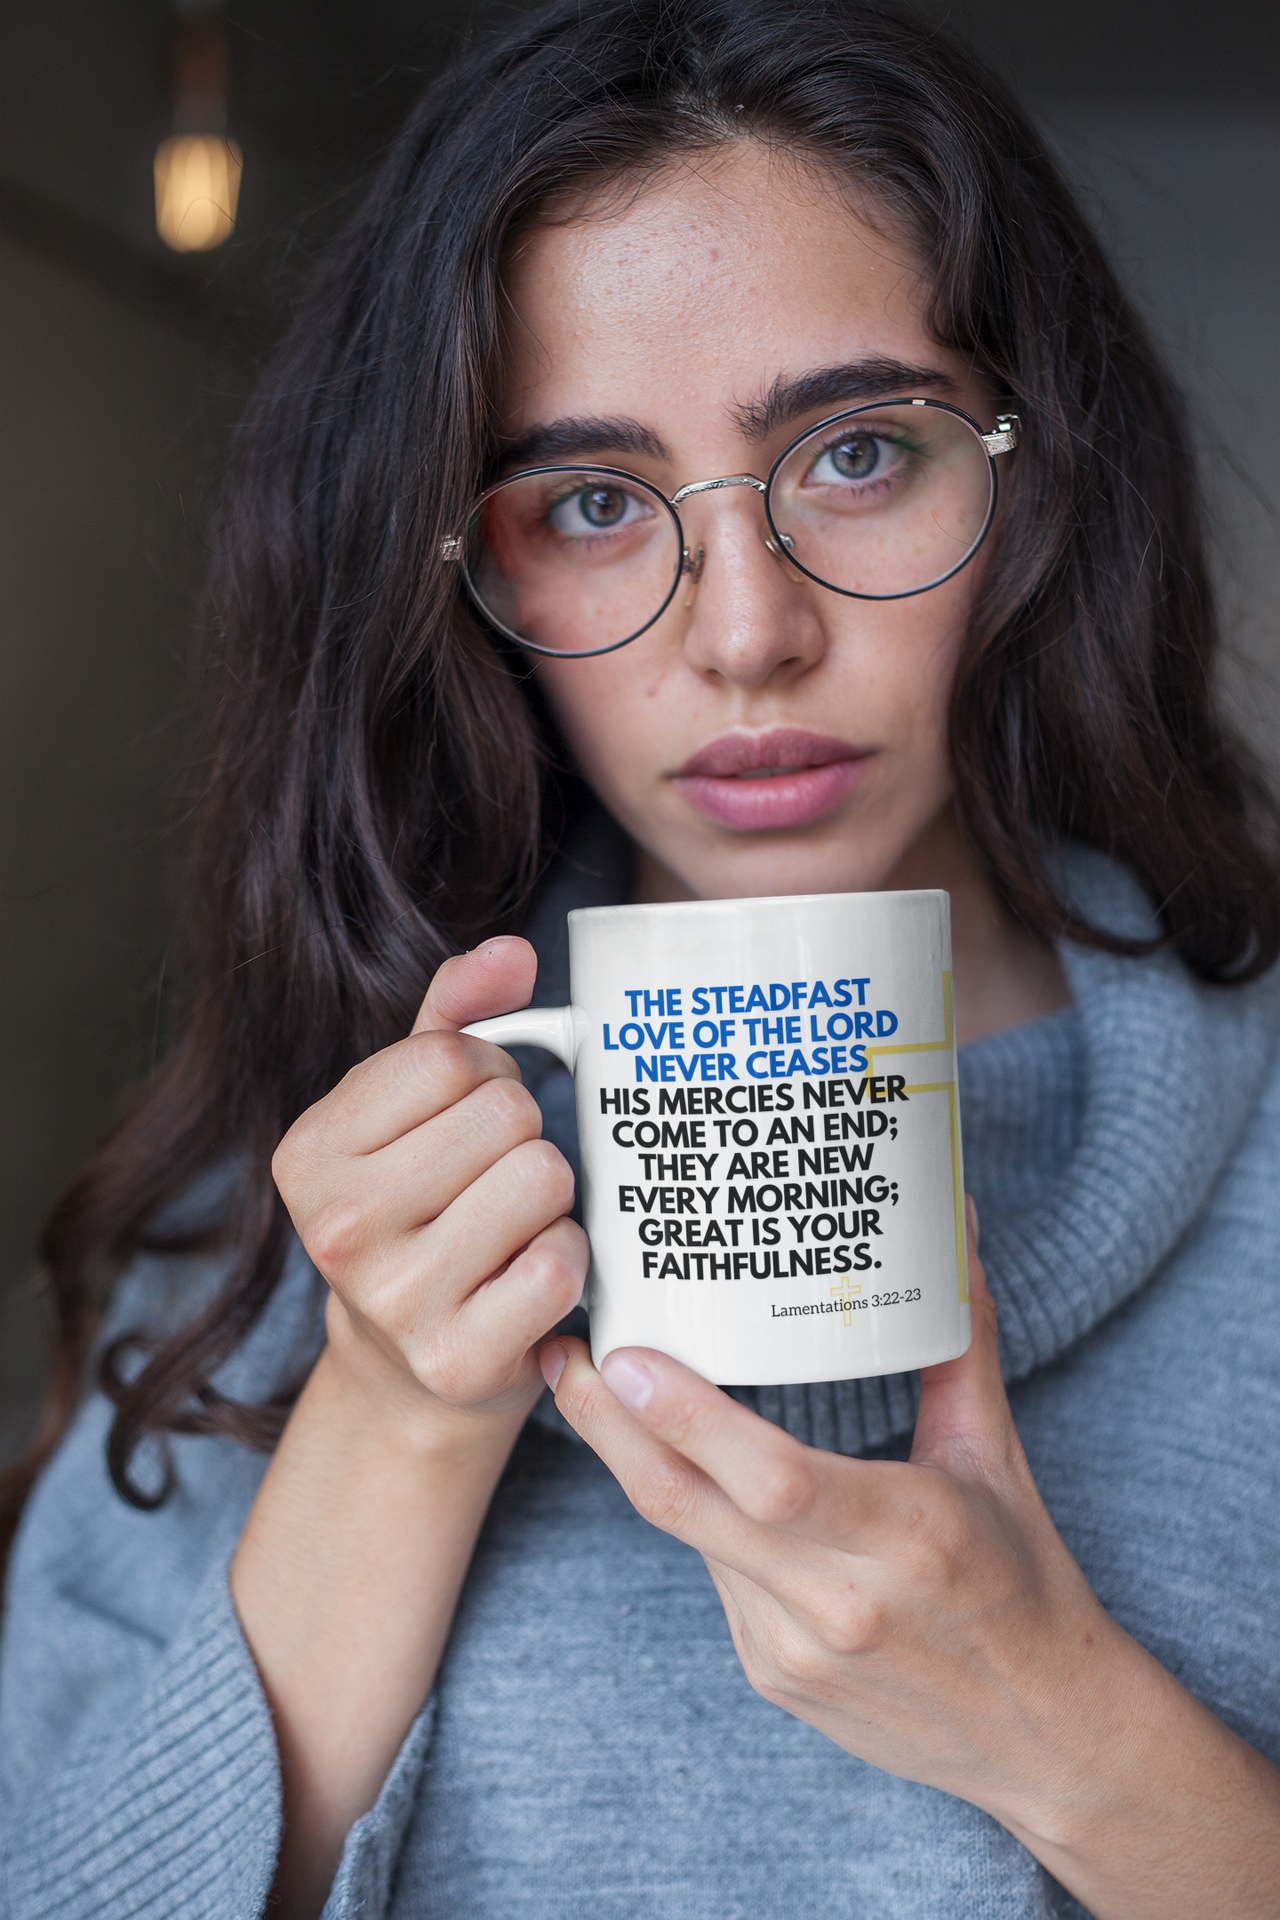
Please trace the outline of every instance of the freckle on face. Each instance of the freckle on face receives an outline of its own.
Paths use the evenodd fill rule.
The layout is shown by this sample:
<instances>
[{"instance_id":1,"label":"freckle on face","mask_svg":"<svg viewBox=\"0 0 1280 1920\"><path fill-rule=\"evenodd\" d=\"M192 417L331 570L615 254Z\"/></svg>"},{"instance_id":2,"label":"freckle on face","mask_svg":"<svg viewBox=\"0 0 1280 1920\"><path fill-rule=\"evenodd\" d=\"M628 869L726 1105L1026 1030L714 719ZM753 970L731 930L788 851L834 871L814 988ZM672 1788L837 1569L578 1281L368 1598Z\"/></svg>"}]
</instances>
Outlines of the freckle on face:
<instances>
[{"instance_id":1,"label":"freckle on face","mask_svg":"<svg viewBox=\"0 0 1280 1920\"><path fill-rule=\"evenodd\" d=\"M768 553L759 495L746 487L690 497L680 508L686 542L707 555L697 587L684 583L660 621L620 651L596 658L535 662L547 700L588 781L632 837L681 888L705 898L877 888L951 797L946 710L957 654L987 551L942 586L909 598L872 603L818 588ZM507 434L562 418L617 417L642 423L666 452L607 459L653 481L668 497L690 480L749 471L763 477L793 435L839 405L784 424L763 443L747 433L742 410L763 398L777 377L873 358L941 371L954 385L941 395L991 425L992 397L959 354L938 346L923 326L927 286L913 251L881 218L873 225L841 184L743 142L715 160L675 166L637 195L531 231L510 263L505 284L514 317L502 409ZM698 804L698 782L675 777L690 759L727 733L759 738L779 728L836 742L855 778L829 781L832 803L815 817L763 829L714 817Z\"/></svg>"}]
</instances>

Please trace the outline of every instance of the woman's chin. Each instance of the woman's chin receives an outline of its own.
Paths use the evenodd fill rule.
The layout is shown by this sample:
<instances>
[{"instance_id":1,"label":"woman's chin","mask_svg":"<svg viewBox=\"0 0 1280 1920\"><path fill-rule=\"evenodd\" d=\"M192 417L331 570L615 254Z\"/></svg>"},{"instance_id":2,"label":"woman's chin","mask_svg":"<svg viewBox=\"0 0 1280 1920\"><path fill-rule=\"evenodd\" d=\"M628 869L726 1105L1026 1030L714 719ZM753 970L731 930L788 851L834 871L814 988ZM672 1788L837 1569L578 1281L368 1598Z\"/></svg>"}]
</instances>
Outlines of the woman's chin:
<instances>
[{"instance_id":1,"label":"woman's chin","mask_svg":"<svg viewBox=\"0 0 1280 1920\"><path fill-rule=\"evenodd\" d=\"M883 850L850 843L850 835L829 833L818 836L797 834L746 835L741 833L717 835L713 846L685 846L658 860L676 885L665 891L665 898L754 898L879 891L890 883L903 851L898 845Z\"/></svg>"}]
</instances>

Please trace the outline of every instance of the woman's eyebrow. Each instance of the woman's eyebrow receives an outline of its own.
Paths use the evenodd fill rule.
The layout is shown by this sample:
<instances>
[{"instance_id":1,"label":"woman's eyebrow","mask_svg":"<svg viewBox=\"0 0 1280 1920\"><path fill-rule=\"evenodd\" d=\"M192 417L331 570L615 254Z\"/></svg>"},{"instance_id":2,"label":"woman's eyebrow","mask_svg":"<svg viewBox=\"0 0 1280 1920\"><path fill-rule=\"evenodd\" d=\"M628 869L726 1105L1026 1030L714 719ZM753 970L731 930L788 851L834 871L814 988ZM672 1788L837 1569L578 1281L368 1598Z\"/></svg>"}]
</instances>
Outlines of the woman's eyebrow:
<instances>
[{"instance_id":1,"label":"woman's eyebrow","mask_svg":"<svg viewBox=\"0 0 1280 1920\"><path fill-rule=\"evenodd\" d=\"M860 402L909 394L918 388L955 393L958 384L940 368L914 366L891 359L875 357L809 371L795 376L778 375L761 400L739 404L733 410L734 420L746 438L758 441L768 438L776 429L819 407L855 406Z\"/></svg>"},{"instance_id":2,"label":"woman's eyebrow","mask_svg":"<svg viewBox=\"0 0 1280 1920\"><path fill-rule=\"evenodd\" d=\"M862 401L908 393L918 388L955 393L958 384L941 368L914 366L887 358L868 358L793 375L778 375L762 399L733 407L732 416L746 438L761 441L781 426L818 407L856 405ZM663 462L670 457L663 440L651 429L631 417L566 417L533 425L499 445L499 458L505 468L641 453Z\"/></svg>"},{"instance_id":3,"label":"woman's eyebrow","mask_svg":"<svg viewBox=\"0 0 1280 1920\"><path fill-rule=\"evenodd\" d=\"M581 417L560 419L534 425L500 445L499 454L503 465L525 466L606 455L642 453L661 461L669 457L664 443L653 431L633 419L622 417Z\"/></svg>"}]
</instances>

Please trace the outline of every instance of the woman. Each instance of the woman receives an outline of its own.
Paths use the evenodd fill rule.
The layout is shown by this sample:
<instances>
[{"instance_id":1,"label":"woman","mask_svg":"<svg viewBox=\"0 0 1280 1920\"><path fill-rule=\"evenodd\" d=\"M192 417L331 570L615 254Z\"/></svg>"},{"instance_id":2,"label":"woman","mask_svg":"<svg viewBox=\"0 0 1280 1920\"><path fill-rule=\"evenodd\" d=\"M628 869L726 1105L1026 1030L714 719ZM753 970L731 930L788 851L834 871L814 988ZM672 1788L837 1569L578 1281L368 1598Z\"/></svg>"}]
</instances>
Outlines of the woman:
<instances>
[{"instance_id":1,"label":"woman","mask_svg":"<svg viewBox=\"0 0 1280 1920\"><path fill-rule=\"evenodd\" d=\"M8 1899L14 1914L554 1915L1263 1916L1280 1904L1280 1684L1271 1655L1280 1483L1275 1191L1278 900L1267 804L1208 704L1214 637L1183 431L1165 376L1038 143L1002 92L944 41L858 0L572 0L467 57L424 101L327 264L242 433L240 479L214 594L191 1019L168 1064L52 1222L68 1397L94 1331L88 1289L128 1262L102 1337L101 1379L36 1488L14 1552L5 1676ZM456 1034L460 1026L559 991L567 905L924 885L951 890L967 1156L1000 1314L1005 1386L970 1213L976 1337L968 1355L921 1377L723 1393L657 1353L616 1353L595 1373L574 1319L587 1253L574 1219L567 1076ZM877 583L811 577L771 534L758 483L786 471L887 512L947 435L1001 487L993 527L876 539ZM674 497L687 554L671 598L540 595L500 512L472 509L499 482L518 534L597 570Z\"/></svg>"}]
</instances>

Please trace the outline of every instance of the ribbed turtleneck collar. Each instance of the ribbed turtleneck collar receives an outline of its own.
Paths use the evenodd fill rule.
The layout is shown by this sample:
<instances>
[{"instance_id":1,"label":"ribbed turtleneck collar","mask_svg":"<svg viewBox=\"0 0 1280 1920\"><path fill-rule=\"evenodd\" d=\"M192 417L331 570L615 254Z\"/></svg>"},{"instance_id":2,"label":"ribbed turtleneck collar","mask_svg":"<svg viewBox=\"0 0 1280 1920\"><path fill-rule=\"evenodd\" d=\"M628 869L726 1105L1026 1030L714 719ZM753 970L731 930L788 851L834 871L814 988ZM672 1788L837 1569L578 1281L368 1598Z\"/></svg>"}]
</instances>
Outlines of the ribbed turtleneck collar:
<instances>
[{"instance_id":1,"label":"ribbed turtleneck collar","mask_svg":"<svg viewBox=\"0 0 1280 1920\"><path fill-rule=\"evenodd\" d=\"M959 1070L966 1181L980 1208L983 1261L999 1308L1005 1377L1017 1380L1061 1356L1156 1273L1205 1204L1249 1122L1280 1040L1280 981L1275 974L1247 987L1206 987L1171 955L1128 959L1064 943L1060 950L1074 1007L961 1049ZM886 1446L913 1426L918 1390L916 1375L895 1375L860 1381L732 1388L733 1397L810 1444L850 1455ZM569 988L564 916L571 907L611 903L625 896L625 858L610 824L596 819L544 888L527 930L540 955L537 1002L560 1004ZM1071 847L1061 854L1067 886L1086 917L1118 934L1145 937L1153 931L1152 911L1132 876L1099 854ZM526 1056L526 1077L544 1109L548 1133L577 1163L567 1076L545 1056Z\"/></svg>"},{"instance_id":2,"label":"ribbed turtleneck collar","mask_svg":"<svg viewBox=\"0 0 1280 1920\"><path fill-rule=\"evenodd\" d=\"M1008 1377L1020 1377L1064 1352L1157 1272L1201 1211L1244 1134L1274 1059L1280 1030L1280 978L1274 973L1246 987L1207 987L1170 954L1126 958L1065 944L1060 951L1078 1014L1079 1121L1059 1169L1029 1207L1001 1206L983 1224L983 1254L1002 1313L1001 1337ZM1120 934L1144 936L1154 931L1152 911L1131 875L1096 853L1071 848L1063 858L1072 895L1092 920ZM998 1112L1019 1045L1046 1047L1052 1023L1042 1021L965 1050L961 1098L971 1108L975 1158L983 1153L987 1115Z\"/></svg>"}]
</instances>

